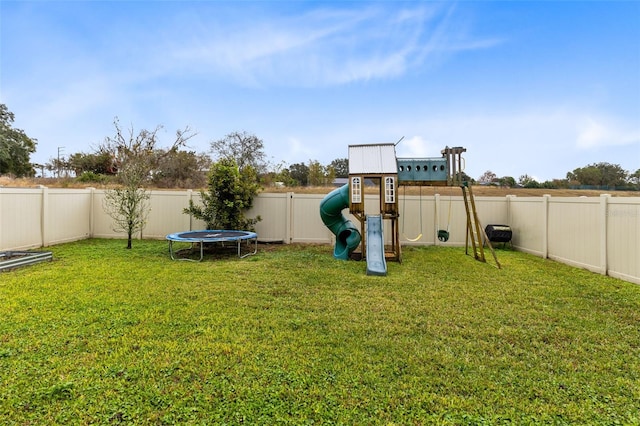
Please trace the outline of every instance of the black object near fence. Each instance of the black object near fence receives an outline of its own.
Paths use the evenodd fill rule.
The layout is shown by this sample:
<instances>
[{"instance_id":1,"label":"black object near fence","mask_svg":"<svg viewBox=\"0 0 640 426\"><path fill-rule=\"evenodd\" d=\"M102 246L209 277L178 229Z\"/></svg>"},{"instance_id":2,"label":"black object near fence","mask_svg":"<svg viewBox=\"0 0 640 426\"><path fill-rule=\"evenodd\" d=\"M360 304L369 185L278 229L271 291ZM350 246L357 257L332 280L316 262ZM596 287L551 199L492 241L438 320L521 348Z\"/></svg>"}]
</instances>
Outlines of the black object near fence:
<instances>
[{"instance_id":1,"label":"black object near fence","mask_svg":"<svg viewBox=\"0 0 640 426\"><path fill-rule=\"evenodd\" d=\"M489 241L494 242L506 244L508 242L510 243L512 239L512 232L511 228L507 225L490 224L485 227L485 232Z\"/></svg>"}]
</instances>

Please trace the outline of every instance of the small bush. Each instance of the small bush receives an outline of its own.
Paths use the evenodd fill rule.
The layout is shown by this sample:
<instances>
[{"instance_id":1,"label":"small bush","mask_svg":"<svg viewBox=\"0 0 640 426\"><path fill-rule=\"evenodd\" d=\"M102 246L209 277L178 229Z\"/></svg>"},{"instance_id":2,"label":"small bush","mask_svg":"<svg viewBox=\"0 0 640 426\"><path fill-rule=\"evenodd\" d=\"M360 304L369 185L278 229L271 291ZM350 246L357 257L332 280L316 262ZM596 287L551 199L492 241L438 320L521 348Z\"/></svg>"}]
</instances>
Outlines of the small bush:
<instances>
[{"instance_id":1,"label":"small bush","mask_svg":"<svg viewBox=\"0 0 640 426\"><path fill-rule=\"evenodd\" d=\"M104 175L95 173L90 171L86 171L81 174L77 179L79 182L87 183L92 182L101 183L105 183L107 179L108 178Z\"/></svg>"}]
</instances>

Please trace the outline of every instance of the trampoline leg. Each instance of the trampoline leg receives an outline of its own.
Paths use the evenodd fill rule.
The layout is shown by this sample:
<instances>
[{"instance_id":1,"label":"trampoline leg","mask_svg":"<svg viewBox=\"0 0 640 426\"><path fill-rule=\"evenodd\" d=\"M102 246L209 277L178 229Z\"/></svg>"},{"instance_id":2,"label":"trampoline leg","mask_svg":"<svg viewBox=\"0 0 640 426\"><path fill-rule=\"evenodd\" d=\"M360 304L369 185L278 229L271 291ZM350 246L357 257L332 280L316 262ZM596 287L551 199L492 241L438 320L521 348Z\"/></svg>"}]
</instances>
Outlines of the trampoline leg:
<instances>
[{"instance_id":1,"label":"trampoline leg","mask_svg":"<svg viewBox=\"0 0 640 426\"><path fill-rule=\"evenodd\" d=\"M174 242L170 240L169 243L169 248L170 256L172 260L176 260L176 257L175 259L173 250L172 243Z\"/></svg>"},{"instance_id":2,"label":"trampoline leg","mask_svg":"<svg viewBox=\"0 0 640 426\"><path fill-rule=\"evenodd\" d=\"M257 253L257 238L255 238L253 239L254 243L254 248L253 252L249 251L250 252L243 254L245 255L241 255L240 245L241 243L242 242L238 241L238 254L239 258L244 258L248 256L253 255ZM247 240L247 246L249 246L251 240Z\"/></svg>"},{"instance_id":3,"label":"trampoline leg","mask_svg":"<svg viewBox=\"0 0 640 426\"><path fill-rule=\"evenodd\" d=\"M174 260L184 261L199 262L203 260L203 255L204 257L203 249L204 245L201 241L200 243L200 258L197 260L186 258L181 258L176 256L174 251L173 248L173 241L169 239L169 250L171 259ZM191 245L191 251L193 248L193 242Z\"/></svg>"}]
</instances>

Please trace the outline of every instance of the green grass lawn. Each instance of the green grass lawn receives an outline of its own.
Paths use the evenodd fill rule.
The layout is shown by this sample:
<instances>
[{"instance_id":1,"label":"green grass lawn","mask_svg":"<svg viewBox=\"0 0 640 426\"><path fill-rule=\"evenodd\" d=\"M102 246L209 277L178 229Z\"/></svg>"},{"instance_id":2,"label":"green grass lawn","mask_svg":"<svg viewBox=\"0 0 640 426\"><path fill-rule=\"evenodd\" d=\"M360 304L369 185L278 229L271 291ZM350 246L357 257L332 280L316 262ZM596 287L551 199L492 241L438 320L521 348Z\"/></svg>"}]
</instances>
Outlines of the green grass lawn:
<instances>
[{"instance_id":1,"label":"green grass lawn","mask_svg":"<svg viewBox=\"0 0 640 426\"><path fill-rule=\"evenodd\" d=\"M0 424L402 424L640 424L640 286L508 250L497 250L503 269L474 261L462 248L425 247L403 250L403 264L388 263L388 277L366 277L364 262L333 260L331 246L260 246L258 255L240 260L232 256L198 263L171 261L165 241L136 241L129 252L123 240L89 240L52 247L54 261L0 274Z\"/></svg>"}]
</instances>

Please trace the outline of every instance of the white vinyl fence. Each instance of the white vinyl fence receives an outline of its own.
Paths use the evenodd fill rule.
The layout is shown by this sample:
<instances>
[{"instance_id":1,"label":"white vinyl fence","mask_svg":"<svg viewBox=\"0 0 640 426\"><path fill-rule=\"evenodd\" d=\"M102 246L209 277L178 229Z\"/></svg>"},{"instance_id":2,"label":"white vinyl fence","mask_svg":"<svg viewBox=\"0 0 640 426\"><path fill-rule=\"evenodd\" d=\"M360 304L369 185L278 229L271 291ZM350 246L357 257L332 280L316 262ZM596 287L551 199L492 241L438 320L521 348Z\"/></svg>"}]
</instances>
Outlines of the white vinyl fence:
<instances>
[{"instance_id":1,"label":"white vinyl fence","mask_svg":"<svg viewBox=\"0 0 640 426\"><path fill-rule=\"evenodd\" d=\"M481 225L502 224L510 226L513 232L513 247L522 251L640 284L640 197L614 197L603 195L599 197L475 197ZM89 238L125 238L112 230L112 220L103 210L104 191L96 189L8 188L0 187L0 251L29 249ZM291 243L333 243L334 237L320 219L319 206L325 194L299 194L290 193L262 193L254 201L254 208L248 213L249 217L262 216L256 227L260 241ZM437 245L460 246L465 244L466 218L462 196L443 196L436 194L427 196L401 196L399 202L401 216L398 221L402 245ZM205 224L183 213L190 200L200 201L199 191L151 191L150 212L147 224L139 238L163 239L168 233L204 229ZM377 213L378 196L366 196L366 212ZM437 239L437 230L449 228L451 238L444 244Z\"/></svg>"}]
</instances>

